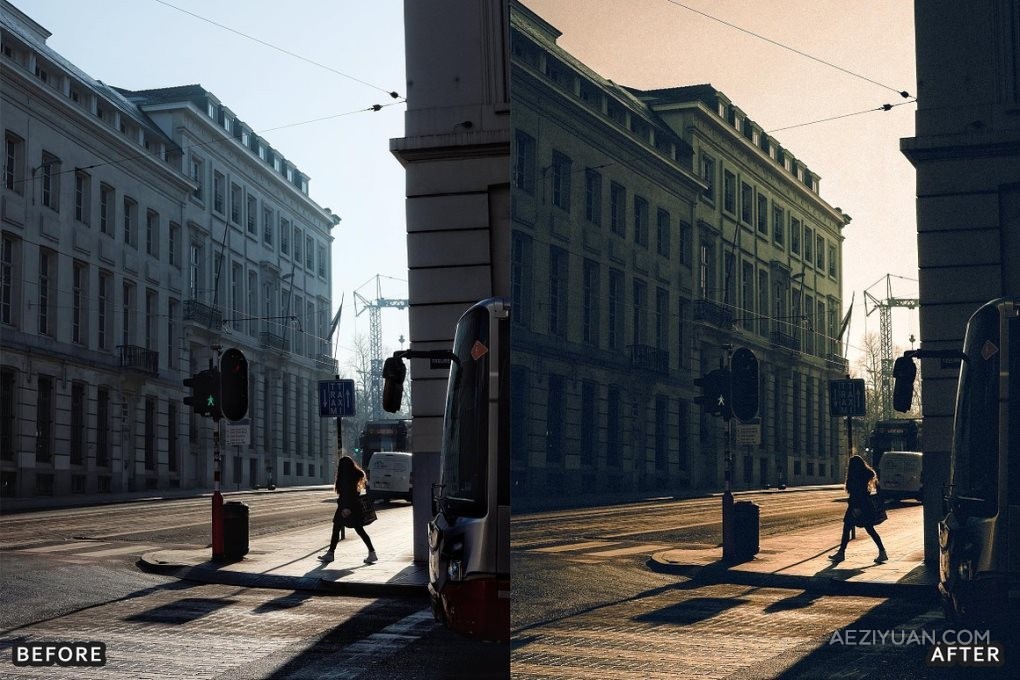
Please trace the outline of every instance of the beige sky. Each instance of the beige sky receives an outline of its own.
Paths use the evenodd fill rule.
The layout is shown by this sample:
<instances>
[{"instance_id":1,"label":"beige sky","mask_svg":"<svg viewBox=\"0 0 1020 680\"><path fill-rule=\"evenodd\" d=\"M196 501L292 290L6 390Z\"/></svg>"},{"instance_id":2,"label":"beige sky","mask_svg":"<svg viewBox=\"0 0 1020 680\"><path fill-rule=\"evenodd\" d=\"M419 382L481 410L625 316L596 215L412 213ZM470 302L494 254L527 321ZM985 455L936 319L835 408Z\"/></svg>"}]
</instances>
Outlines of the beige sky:
<instances>
[{"instance_id":1,"label":"beige sky","mask_svg":"<svg viewBox=\"0 0 1020 680\"><path fill-rule=\"evenodd\" d=\"M881 83L873 84L703 17L668 0L524 0L524 4L563 33L558 44L601 75L619 84L645 89L707 83L722 91L766 131L907 101L889 88L916 93L912 0L677 0L681 3ZM899 151L899 138L913 136L915 105L907 105L773 133L780 143L821 177L821 197L851 215L853 221L844 231L844 305L857 292L849 338L851 364L865 331L878 333L878 313L865 319L863 291L888 273L917 279L914 169ZM909 334L919 335L916 312L903 310L893 314L893 344L909 347ZM893 279L893 295L916 298L917 283ZM885 282L871 290L880 299L885 297Z\"/></svg>"}]
</instances>

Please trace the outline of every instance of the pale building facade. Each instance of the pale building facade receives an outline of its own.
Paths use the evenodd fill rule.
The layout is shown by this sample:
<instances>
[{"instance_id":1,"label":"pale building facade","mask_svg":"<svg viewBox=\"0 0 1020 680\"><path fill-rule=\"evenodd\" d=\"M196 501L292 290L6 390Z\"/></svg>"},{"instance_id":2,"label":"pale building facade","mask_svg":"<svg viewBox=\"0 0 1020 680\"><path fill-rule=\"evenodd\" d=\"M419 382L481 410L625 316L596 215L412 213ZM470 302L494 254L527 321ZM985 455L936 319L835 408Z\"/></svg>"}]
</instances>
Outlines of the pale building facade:
<instances>
[{"instance_id":1,"label":"pale building facade","mask_svg":"<svg viewBox=\"0 0 1020 680\"><path fill-rule=\"evenodd\" d=\"M726 361L726 348L750 347L761 363L761 445L734 449L736 485L830 482L840 477L843 452L837 428L828 415L827 380L846 376L837 333L842 306L840 258L843 228L850 219L818 196L818 177L752 122L720 92L707 85L647 91L622 88L595 73L555 44L560 32L519 3L511 7L513 122L511 275L514 307L513 478L515 493L521 496L722 487L726 430L721 420L701 413L693 380Z\"/></svg>"},{"instance_id":2,"label":"pale building facade","mask_svg":"<svg viewBox=\"0 0 1020 680\"><path fill-rule=\"evenodd\" d=\"M184 378L206 367L212 344L244 350L252 366L251 447L224 450L223 481L228 485L265 484L269 467L277 484L320 483L330 477L330 422L318 423L314 381L334 374L332 362L318 361L330 312L328 248L336 218L307 198L307 178L274 152L269 161L259 155L263 140L213 139L221 109L214 97L197 86L160 91L162 100L153 93L125 93L91 78L45 45L49 32L5 1L2 8L4 167L0 261L0 466L4 496L58 495L180 488L210 488L212 483L211 421L194 417L184 403ZM228 229L213 207L217 172L244 191L240 218ZM302 310L280 311L288 299L301 300ZM282 246L285 220L292 230L288 250ZM300 261L295 257L297 232L303 240ZM286 289L276 283L287 273Z\"/></svg>"}]
</instances>

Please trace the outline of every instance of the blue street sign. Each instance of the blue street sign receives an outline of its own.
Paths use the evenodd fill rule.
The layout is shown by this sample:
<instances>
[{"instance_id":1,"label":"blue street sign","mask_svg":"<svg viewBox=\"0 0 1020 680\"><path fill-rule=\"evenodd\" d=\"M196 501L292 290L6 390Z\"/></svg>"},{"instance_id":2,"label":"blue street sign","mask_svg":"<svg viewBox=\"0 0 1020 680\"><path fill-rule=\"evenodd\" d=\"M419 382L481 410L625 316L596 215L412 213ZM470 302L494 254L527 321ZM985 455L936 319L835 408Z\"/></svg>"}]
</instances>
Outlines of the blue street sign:
<instances>
[{"instance_id":1,"label":"blue street sign","mask_svg":"<svg viewBox=\"0 0 1020 680\"><path fill-rule=\"evenodd\" d=\"M355 384L353 379L343 379L339 380L319 381L319 395L320 417L350 417L355 415Z\"/></svg>"}]
</instances>

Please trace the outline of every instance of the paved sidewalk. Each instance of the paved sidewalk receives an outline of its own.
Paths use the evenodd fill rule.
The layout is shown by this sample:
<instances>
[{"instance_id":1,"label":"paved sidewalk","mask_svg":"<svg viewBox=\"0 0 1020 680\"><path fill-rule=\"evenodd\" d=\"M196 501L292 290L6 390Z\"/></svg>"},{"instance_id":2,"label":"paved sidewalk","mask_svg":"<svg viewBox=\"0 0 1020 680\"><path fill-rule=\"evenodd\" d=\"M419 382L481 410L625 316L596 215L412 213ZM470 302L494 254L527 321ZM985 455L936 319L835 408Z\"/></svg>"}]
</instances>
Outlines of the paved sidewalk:
<instances>
[{"instance_id":1,"label":"paved sidewalk","mask_svg":"<svg viewBox=\"0 0 1020 680\"><path fill-rule=\"evenodd\" d=\"M147 553L140 560L147 570L173 574L183 579L244 586L314 591L371 597L390 595L418 597L426 594L427 564L413 561L412 534L412 509L409 505L380 512L378 520L366 528L380 560L370 565L362 563L368 551L354 530L347 530L345 539L338 544L333 562L323 563L317 559L328 547L332 522L319 522L309 527L249 540L249 551L242 560L229 563L211 561L211 548L197 550L167 549Z\"/></svg>"},{"instance_id":2,"label":"paved sidewalk","mask_svg":"<svg viewBox=\"0 0 1020 680\"><path fill-rule=\"evenodd\" d=\"M885 564L874 564L878 549L864 530L859 528L847 548L845 561L835 564L827 557L838 548L842 525L841 520L783 534L760 538L760 552L749 562L728 565L722 562L722 548L698 549L678 548L657 553L651 557L651 567L659 571L690 576L701 580L771 587L784 587L878 596L936 597L937 568L930 568L923 563L922 511L920 505L889 506L889 519L877 527L890 559Z\"/></svg>"}]
</instances>

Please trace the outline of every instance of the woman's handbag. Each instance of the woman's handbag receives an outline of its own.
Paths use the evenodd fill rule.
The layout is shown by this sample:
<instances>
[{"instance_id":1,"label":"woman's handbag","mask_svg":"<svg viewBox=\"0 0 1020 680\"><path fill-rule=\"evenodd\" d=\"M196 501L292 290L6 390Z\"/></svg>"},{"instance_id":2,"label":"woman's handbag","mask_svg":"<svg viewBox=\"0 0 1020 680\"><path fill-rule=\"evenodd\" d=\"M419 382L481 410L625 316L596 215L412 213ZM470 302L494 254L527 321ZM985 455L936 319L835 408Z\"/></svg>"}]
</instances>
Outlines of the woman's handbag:
<instances>
[{"instance_id":1,"label":"woman's handbag","mask_svg":"<svg viewBox=\"0 0 1020 680\"><path fill-rule=\"evenodd\" d=\"M885 502L881 496L877 494L871 494L869 499L873 507L873 525L878 525L885 521L888 517L885 506Z\"/></svg>"},{"instance_id":2,"label":"woman's handbag","mask_svg":"<svg viewBox=\"0 0 1020 680\"><path fill-rule=\"evenodd\" d=\"M362 524L366 525L370 524L376 520L377 516L373 500L366 493L358 496L362 518Z\"/></svg>"}]
</instances>

